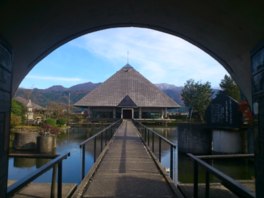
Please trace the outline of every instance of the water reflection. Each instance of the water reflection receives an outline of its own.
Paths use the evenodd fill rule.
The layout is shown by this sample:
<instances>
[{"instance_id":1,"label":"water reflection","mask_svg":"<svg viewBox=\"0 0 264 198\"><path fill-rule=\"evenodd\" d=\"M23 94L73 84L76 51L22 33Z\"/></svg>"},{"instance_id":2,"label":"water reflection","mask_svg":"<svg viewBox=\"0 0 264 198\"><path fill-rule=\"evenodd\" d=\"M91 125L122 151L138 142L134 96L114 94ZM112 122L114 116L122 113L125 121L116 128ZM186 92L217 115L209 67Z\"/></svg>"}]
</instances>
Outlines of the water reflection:
<instances>
[{"instance_id":1,"label":"water reflection","mask_svg":"<svg viewBox=\"0 0 264 198\"><path fill-rule=\"evenodd\" d=\"M179 152L198 154L210 154L211 152L211 148L212 136L210 132L206 129L204 125L200 124L178 124L177 127L152 127L152 129L160 133L160 134L175 143L178 139L178 144Z\"/></svg>"},{"instance_id":2,"label":"water reflection","mask_svg":"<svg viewBox=\"0 0 264 198\"><path fill-rule=\"evenodd\" d=\"M203 125L198 125L180 124L176 127L150 127L155 131L175 143L178 142L179 154L178 164L179 174L179 181L185 183L189 183L193 181L193 163L189 157L184 154L189 152L195 154L211 154L211 144L212 136L210 131L206 130ZM217 159L209 162L215 167L231 177L238 180L249 180L254 179L254 162L250 159ZM162 157L161 161L162 165L168 168L170 165L170 147L166 145L162 145ZM205 171L203 168L199 168L199 182L205 182ZM212 182L217 180L215 178L211 177ZM158 155L157 149L155 153L157 157ZM158 140L155 140L155 144L157 145Z\"/></svg>"},{"instance_id":3,"label":"water reflection","mask_svg":"<svg viewBox=\"0 0 264 198\"><path fill-rule=\"evenodd\" d=\"M191 160L184 153L188 152L200 154L207 154L211 152L211 134L206 131L204 131L202 127L198 125L179 125L176 127L151 127L160 134L173 142L178 141L179 149L179 165L178 163L179 173L178 177L180 182L192 182L193 178L193 165ZM71 152L70 157L63 161L63 183L79 183L81 179L81 154L79 146L80 143L102 129L102 127L96 128L72 128L57 138L57 145L56 152L59 153ZM211 161L213 165L225 173L236 179L250 179L254 178L254 165L252 161L240 159L238 160L218 160ZM21 178L27 175L34 170L49 161L48 159L10 158L9 163L9 179L16 180ZM161 162L165 167L169 168L170 164L170 146L163 142L161 146ZM92 142L86 146L86 173L90 169L94 161L93 150L94 143ZM36 179L37 182L51 182L51 170L48 173ZM158 157L159 151L158 144L159 140L155 137L154 142L154 152ZM201 168L199 168L199 178L200 182L204 181L205 171ZM99 137L96 144L97 148L97 157L101 148L101 143L104 144L104 140L101 142ZM150 140L150 148L152 148L152 140Z\"/></svg>"},{"instance_id":4,"label":"water reflection","mask_svg":"<svg viewBox=\"0 0 264 198\"><path fill-rule=\"evenodd\" d=\"M38 158L37 160L36 158L36 167L39 168L51 160L49 159Z\"/></svg>"},{"instance_id":5,"label":"water reflection","mask_svg":"<svg viewBox=\"0 0 264 198\"><path fill-rule=\"evenodd\" d=\"M19 168L30 168L35 166L36 164L36 159L32 158L33 159L27 158L15 158L13 162L13 166Z\"/></svg>"},{"instance_id":6,"label":"water reflection","mask_svg":"<svg viewBox=\"0 0 264 198\"><path fill-rule=\"evenodd\" d=\"M57 144L56 153L62 154L66 152L71 152L70 157L63 161L63 183L79 183L81 179L81 172L80 174L81 166L80 164L81 160L81 154L80 150L79 145L82 141L88 138L96 133L102 129L102 127L82 128L76 127L68 130L62 134L57 137ZM9 167L8 178L12 180L17 180L22 178L38 168L49 161L49 159L44 159L22 158L9 158ZM93 155L92 148L91 144L87 146L86 157L86 172L90 169L93 163ZM38 182L51 182L51 175L52 171L50 170L45 174L41 176L34 181Z\"/></svg>"}]
</instances>

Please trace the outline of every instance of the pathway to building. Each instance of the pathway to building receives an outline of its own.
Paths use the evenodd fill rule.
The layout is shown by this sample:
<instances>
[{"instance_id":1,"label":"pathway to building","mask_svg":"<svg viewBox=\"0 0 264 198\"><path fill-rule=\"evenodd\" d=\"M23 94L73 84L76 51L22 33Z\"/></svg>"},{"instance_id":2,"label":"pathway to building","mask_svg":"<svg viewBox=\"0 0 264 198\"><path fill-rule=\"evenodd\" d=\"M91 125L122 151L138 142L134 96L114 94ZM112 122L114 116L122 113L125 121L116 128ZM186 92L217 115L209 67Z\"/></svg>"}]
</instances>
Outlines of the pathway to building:
<instances>
[{"instance_id":1,"label":"pathway to building","mask_svg":"<svg viewBox=\"0 0 264 198\"><path fill-rule=\"evenodd\" d=\"M132 122L125 119L118 129L106 153L93 174L90 173L90 177L86 177L75 194L76 197L182 197L176 189L171 187L164 176L159 169L139 137L137 129Z\"/></svg>"}]
</instances>

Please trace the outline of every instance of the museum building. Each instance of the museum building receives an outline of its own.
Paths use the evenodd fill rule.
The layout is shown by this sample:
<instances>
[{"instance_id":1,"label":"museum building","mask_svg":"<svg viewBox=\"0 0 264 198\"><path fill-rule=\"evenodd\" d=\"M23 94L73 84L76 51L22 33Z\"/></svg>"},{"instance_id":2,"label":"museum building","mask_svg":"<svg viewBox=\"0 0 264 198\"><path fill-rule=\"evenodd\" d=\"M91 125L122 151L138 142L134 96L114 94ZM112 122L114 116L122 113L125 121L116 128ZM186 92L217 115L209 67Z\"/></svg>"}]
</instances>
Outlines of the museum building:
<instances>
[{"instance_id":1,"label":"museum building","mask_svg":"<svg viewBox=\"0 0 264 198\"><path fill-rule=\"evenodd\" d=\"M136 119L162 119L167 118L168 109L173 109L181 107L176 102L160 90L131 66L127 64L108 79L77 102L73 106L85 108L87 112L89 118L113 118Z\"/></svg>"}]
</instances>

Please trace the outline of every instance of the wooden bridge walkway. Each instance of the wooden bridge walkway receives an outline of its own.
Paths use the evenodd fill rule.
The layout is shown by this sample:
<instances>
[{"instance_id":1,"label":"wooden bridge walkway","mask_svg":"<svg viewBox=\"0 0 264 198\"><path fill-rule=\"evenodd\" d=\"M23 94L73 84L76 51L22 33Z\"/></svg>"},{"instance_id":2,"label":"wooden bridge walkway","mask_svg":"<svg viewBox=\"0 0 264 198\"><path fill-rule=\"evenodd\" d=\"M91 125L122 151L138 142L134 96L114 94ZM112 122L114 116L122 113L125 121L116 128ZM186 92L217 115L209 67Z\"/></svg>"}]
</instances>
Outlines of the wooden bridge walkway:
<instances>
[{"instance_id":1,"label":"wooden bridge walkway","mask_svg":"<svg viewBox=\"0 0 264 198\"><path fill-rule=\"evenodd\" d=\"M136 128L132 122L128 120L124 120L118 129L113 139L104 155L100 161L93 169L93 172L88 174L84 179L75 193L73 197L167 197L182 197L176 188L171 185L171 184L162 173L156 164L148 151L142 142L139 136Z\"/></svg>"}]
</instances>

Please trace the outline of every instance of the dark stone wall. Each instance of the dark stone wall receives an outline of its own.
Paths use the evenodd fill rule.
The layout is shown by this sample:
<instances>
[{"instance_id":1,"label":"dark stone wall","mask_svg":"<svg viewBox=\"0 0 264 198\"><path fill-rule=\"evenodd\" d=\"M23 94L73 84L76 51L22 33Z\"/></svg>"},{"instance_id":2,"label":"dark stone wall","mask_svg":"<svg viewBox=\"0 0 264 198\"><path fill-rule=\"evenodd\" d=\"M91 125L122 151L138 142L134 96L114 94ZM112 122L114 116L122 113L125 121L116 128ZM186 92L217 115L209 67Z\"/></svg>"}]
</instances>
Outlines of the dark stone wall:
<instances>
[{"instance_id":1,"label":"dark stone wall","mask_svg":"<svg viewBox=\"0 0 264 198\"><path fill-rule=\"evenodd\" d=\"M252 82L253 94L252 92L253 100L253 107L255 118L258 122L258 129L255 140L255 162L256 184L256 197L258 198L263 197L264 193L264 187L263 189L264 183L264 45L261 46L263 47L260 47L253 52L251 60Z\"/></svg>"},{"instance_id":2,"label":"dark stone wall","mask_svg":"<svg viewBox=\"0 0 264 198\"><path fill-rule=\"evenodd\" d=\"M256 197L263 197L264 193L264 187L263 189L264 183L264 93L262 96L254 99L254 100L258 102L258 109L259 107L257 118L258 116L258 130L255 142L256 146L255 147L255 163L256 183Z\"/></svg>"},{"instance_id":3,"label":"dark stone wall","mask_svg":"<svg viewBox=\"0 0 264 198\"><path fill-rule=\"evenodd\" d=\"M179 124L178 127L178 131L182 131L178 134L178 142L179 150L180 152L198 154L209 154L211 153L211 149L212 135L211 131L205 128L205 125L199 124Z\"/></svg>"},{"instance_id":4,"label":"dark stone wall","mask_svg":"<svg viewBox=\"0 0 264 198\"><path fill-rule=\"evenodd\" d=\"M0 43L0 164L0 197L6 197L7 186L8 168L8 162L9 136L9 131L10 115L11 93L12 72L11 63L11 53Z\"/></svg>"}]
</instances>

